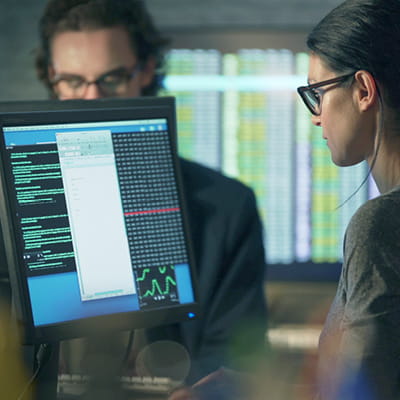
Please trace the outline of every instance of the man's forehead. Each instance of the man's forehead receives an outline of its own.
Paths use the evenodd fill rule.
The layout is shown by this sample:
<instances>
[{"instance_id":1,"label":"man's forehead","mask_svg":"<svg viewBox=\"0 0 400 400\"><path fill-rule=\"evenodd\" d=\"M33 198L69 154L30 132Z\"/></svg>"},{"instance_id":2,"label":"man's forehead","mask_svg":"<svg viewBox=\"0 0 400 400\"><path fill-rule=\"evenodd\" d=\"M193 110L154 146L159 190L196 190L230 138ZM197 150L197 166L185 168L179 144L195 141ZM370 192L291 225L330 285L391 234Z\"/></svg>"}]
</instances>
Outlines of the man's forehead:
<instances>
[{"instance_id":1,"label":"man's forehead","mask_svg":"<svg viewBox=\"0 0 400 400\"><path fill-rule=\"evenodd\" d=\"M52 64L55 69L68 69L68 71L57 71L60 72L97 74L101 74L107 71L122 66L130 67L136 63L137 59L127 31L121 27L108 28L92 30L70 31L64 31L57 34L53 39L51 45L51 52Z\"/></svg>"}]
</instances>

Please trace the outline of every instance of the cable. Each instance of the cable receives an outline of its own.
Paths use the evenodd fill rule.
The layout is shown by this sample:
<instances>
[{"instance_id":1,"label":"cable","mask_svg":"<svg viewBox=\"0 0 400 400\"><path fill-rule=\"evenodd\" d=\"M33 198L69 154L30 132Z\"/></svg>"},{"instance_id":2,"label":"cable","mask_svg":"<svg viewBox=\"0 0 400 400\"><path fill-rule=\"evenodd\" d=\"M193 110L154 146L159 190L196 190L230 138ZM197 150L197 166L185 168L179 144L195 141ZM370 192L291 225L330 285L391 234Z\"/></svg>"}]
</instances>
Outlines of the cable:
<instances>
[{"instance_id":1,"label":"cable","mask_svg":"<svg viewBox=\"0 0 400 400\"><path fill-rule=\"evenodd\" d=\"M52 351L52 347L48 344L40 344L38 349L35 355L36 364L36 368L32 376L27 383L24 388L20 395L18 396L17 400L22 400L26 394L29 388L32 384L43 367L47 362L50 358Z\"/></svg>"},{"instance_id":2,"label":"cable","mask_svg":"<svg viewBox=\"0 0 400 400\"><path fill-rule=\"evenodd\" d=\"M345 200L341 204L334 209L337 210L342 207L351 199L358 193L361 188L368 180L371 175L376 162L378 156L378 152L381 144L383 134L384 124L384 109L382 100L379 89L378 91L379 109L381 114L380 115L378 135L378 140L372 161L367 174L361 183L353 193Z\"/></svg>"},{"instance_id":3,"label":"cable","mask_svg":"<svg viewBox=\"0 0 400 400\"><path fill-rule=\"evenodd\" d=\"M132 349L134 336L134 330L130 331L129 337L125 352L123 359L123 364L125 364L129 361L129 357Z\"/></svg>"}]
</instances>

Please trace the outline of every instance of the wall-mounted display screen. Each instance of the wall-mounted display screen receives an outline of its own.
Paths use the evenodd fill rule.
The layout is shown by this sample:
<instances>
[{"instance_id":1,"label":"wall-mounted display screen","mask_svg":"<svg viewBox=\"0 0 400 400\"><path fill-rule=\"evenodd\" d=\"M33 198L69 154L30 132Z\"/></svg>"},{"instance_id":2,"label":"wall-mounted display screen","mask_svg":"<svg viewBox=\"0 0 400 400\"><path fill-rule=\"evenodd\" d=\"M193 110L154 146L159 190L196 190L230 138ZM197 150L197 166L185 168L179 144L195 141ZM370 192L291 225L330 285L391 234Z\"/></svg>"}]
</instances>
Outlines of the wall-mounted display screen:
<instances>
[{"instance_id":1,"label":"wall-mounted display screen","mask_svg":"<svg viewBox=\"0 0 400 400\"><path fill-rule=\"evenodd\" d=\"M378 194L374 182L370 179L357 191L358 187L368 175L368 169L366 164L345 168L338 168L333 164L321 130L311 124L310 114L298 97L296 89L307 82L308 54L300 52L296 53L286 49L241 49L234 53L224 53L215 49L175 49L170 51L167 58L168 72L165 82L165 93L176 96L177 104L179 153L184 156L204 163L246 183L255 190L265 229L265 247L271 277L286 279L336 279L340 270L343 235L349 220L356 209L367 199Z\"/></svg>"}]
</instances>

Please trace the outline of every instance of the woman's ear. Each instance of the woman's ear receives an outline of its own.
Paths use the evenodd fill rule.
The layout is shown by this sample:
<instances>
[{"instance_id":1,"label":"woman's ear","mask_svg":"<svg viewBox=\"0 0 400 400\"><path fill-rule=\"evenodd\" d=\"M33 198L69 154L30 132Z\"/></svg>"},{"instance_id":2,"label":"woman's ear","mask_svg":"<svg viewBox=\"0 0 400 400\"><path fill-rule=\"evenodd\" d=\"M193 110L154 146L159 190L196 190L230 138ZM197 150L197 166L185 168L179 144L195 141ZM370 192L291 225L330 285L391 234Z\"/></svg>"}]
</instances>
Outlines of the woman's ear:
<instances>
[{"instance_id":1,"label":"woman's ear","mask_svg":"<svg viewBox=\"0 0 400 400\"><path fill-rule=\"evenodd\" d=\"M356 85L356 100L358 103L360 111L366 111L376 104L378 97L378 88L375 79L368 71L360 70L355 73L354 77Z\"/></svg>"}]
</instances>

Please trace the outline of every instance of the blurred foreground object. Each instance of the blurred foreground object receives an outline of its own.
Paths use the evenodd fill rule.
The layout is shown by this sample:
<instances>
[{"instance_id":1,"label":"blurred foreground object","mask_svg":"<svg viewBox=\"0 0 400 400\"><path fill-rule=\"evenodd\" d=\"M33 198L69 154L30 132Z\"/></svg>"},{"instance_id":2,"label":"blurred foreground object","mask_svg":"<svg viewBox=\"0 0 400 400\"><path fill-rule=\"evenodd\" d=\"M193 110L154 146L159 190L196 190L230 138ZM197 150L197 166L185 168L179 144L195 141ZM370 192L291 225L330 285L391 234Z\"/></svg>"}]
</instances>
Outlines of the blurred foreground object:
<instances>
[{"instance_id":1,"label":"blurred foreground object","mask_svg":"<svg viewBox=\"0 0 400 400\"><path fill-rule=\"evenodd\" d=\"M6 283L0 283L1 298L0 303L0 368L1 372L0 377L1 399L20 399L20 396L28 383L29 379L23 360L22 351L22 347L19 338L21 337L14 320L12 320L8 300L5 300L4 294L9 290ZM21 399L27 400L32 399L32 386L26 390L24 395Z\"/></svg>"}]
</instances>

